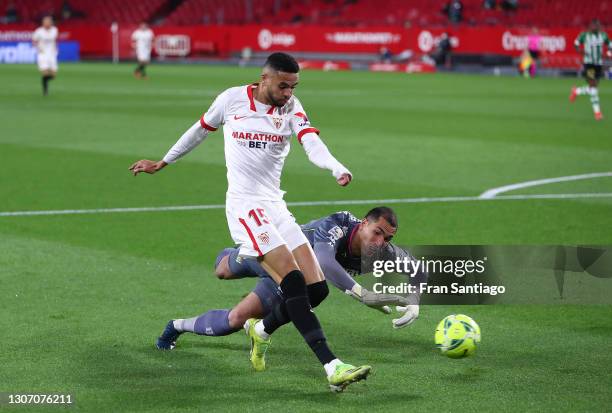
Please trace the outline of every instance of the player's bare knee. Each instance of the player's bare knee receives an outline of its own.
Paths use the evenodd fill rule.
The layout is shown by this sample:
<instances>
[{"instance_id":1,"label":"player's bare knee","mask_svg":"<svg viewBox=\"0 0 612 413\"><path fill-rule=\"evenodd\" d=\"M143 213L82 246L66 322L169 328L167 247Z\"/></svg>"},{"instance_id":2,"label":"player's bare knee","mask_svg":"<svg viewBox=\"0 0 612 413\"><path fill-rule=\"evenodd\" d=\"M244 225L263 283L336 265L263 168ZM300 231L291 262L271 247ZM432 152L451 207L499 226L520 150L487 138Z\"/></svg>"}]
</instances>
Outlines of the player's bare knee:
<instances>
[{"instance_id":1,"label":"player's bare knee","mask_svg":"<svg viewBox=\"0 0 612 413\"><path fill-rule=\"evenodd\" d=\"M221 259L215 268L215 275L220 279L228 279L232 277L231 271L229 267L229 255L227 255L222 258Z\"/></svg>"},{"instance_id":2,"label":"player's bare knee","mask_svg":"<svg viewBox=\"0 0 612 413\"><path fill-rule=\"evenodd\" d=\"M219 267L221 266L219 266L215 268L215 274L218 279L225 279L230 275L226 273L228 272L223 271L225 270Z\"/></svg>"},{"instance_id":3,"label":"player's bare knee","mask_svg":"<svg viewBox=\"0 0 612 413\"><path fill-rule=\"evenodd\" d=\"M251 316L245 311L237 307L231 310L228 316L228 320L231 328L238 328L242 327L245 323Z\"/></svg>"}]
</instances>

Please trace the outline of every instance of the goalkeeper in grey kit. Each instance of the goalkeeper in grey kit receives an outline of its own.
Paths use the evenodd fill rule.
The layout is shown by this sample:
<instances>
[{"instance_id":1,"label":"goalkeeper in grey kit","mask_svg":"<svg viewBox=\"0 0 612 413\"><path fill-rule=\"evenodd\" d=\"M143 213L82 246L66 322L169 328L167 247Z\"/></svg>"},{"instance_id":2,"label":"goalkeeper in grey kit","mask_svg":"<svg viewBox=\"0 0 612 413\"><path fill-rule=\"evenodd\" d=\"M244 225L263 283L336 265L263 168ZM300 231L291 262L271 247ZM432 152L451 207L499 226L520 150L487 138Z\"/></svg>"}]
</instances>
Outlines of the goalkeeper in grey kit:
<instances>
[{"instance_id":1,"label":"goalkeeper in grey kit","mask_svg":"<svg viewBox=\"0 0 612 413\"><path fill-rule=\"evenodd\" d=\"M359 219L349 212L338 212L303 225L302 229L313 249L326 279L339 289L367 306L388 314L392 313L391 306L395 306L400 316L392 320L393 328L402 328L412 323L419 315L419 293L405 297L393 294L379 294L366 290L351 276L371 272L375 260L413 259L408 252L390 242L397 230L397 218L391 208L378 207L369 211L363 219ZM283 299L282 293L257 260L239 257L237 248L226 248L218 255L215 265L215 274L222 279L235 279L247 277L260 277L255 287L240 303L231 309L212 310L192 318L171 320L175 331L171 337L177 337L176 333L191 332L201 335L216 336L228 335L241 329L248 320L254 318L263 318L264 331L260 333L267 339L277 329L290 321L280 304ZM162 334L157 343L158 349L174 349L175 340L169 341ZM410 283L417 286L427 281L427 274L420 272L410 278ZM311 299L311 307L317 307L326 297L321 297L317 300Z\"/></svg>"}]
</instances>

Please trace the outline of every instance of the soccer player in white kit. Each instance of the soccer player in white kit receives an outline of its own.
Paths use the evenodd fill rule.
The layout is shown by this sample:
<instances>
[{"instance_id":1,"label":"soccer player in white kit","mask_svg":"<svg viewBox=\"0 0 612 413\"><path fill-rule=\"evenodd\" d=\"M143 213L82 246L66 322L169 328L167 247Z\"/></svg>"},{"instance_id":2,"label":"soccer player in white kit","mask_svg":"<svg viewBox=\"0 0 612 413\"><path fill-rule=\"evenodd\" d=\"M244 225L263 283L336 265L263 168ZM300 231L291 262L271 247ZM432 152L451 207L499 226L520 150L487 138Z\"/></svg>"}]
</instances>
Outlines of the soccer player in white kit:
<instances>
[{"instance_id":1,"label":"soccer player in white kit","mask_svg":"<svg viewBox=\"0 0 612 413\"><path fill-rule=\"evenodd\" d=\"M283 165L290 148L290 138L294 135L305 150L310 161L320 167L330 170L340 186L348 185L352 178L351 172L333 157L318 135L319 131L312 126L302 106L293 93L299 79L299 66L293 57L284 53L272 53L265 63L259 83L230 88L219 95L208 110L178 141L160 161L140 160L129 167L135 176L142 172L153 174L188 153L222 124L228 184L226 196L226 216L232 238L240 247L239 256L256 257L283 292L287 312L291 320L324 367L332 391L341 391L349 384L366 378L372 369L368 365L357 367L343 363L330 350L317 317L311 310L306 284L319 286L314 291L323 296L328 295L328 287L310 244L284 202L280 182ZM261 322L248 321L245 327L251 341L251 362L256 370L265 370L265 352L270 342ZM176 333L170 322L163 334Z\"/></svg>"},{"instance_id":2,"label":"soccer player in white kit","mask_svg":"<svg viewBox=\"0 0 612 413\"><path fill-rule=\"evenodd\" d=\"M150 63L152 47L152 43L154 38L154 33L148 26L146 22L142 22L139 26L139 28L132 33L132 47L135 49L138 65L134 72L134 76L138 78L146 78L146 70L145 72L146 65Z\"/></svg>"},{"instance_id":3,"label":"soccer player in white kit","mask_svg":"<svg viewBox=\"0 0 612 413\"><path fill-rule=\"evenodd\" d=\"M33 44L37 51L37 64L42 77L42 87L44 96L48 95L48 84L50 80L54 79L58 69L57 59L58 51L57 44L58 30L53 24L53 18L50 16L45 16L42 20L42 26L36 29L33 34L32 39Z\"/></svg>"}]
</instances>

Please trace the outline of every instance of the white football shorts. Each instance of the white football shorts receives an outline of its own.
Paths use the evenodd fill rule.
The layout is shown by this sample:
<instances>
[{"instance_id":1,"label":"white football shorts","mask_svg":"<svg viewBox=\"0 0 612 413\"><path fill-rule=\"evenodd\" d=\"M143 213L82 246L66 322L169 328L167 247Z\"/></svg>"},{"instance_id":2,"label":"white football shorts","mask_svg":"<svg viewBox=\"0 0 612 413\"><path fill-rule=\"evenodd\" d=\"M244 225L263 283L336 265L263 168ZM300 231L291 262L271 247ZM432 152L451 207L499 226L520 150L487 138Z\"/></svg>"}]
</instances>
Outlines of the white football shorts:
<instances>
[{"instance_id":1,"label":"white football shorts","mask_svg":"<svg viewBox=\"0 0 612 413\"><path fill-rule=\"evenodd\" d=\"M292 251L299 246L309 242L293 216L289 211L284 201L268 201L228 198L226 202L226 214L229 230L234 242L240 246L239 256L259 257L282 245L286 245Z\"/></svg>"},{"instance_id":2,"label":"white football shorts","mask_svg":"<svg viewBox=\"0 0 612 413\"><path fill-rule=\"evenodd\" d=\"M37 64L40 71L45 71L49 70L55 72L58 70L57 55L51 54L39 53L37 56Z\"/></svg>"},{"instance_id":3,"label":"white football shorts","mask_svg":"<svg viewBox=\"0 0 612 413\"><path fill-rule=\"evenodd\" d=\"M136 55L137 53L137 58L138 62L150 62L151 56L151 51L150 49L146 49L142 50L138 49Z\"/></svg>"}]
</instances>

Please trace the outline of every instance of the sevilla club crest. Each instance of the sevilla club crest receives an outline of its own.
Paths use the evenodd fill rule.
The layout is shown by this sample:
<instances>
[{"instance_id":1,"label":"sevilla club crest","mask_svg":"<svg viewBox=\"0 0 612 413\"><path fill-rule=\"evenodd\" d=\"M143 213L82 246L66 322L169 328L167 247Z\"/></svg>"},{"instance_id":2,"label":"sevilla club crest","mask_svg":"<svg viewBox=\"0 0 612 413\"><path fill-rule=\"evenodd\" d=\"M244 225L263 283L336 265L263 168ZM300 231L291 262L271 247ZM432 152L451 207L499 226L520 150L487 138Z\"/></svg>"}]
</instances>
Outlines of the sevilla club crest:
<instances>
[{"instance_id":1,"label":"sevilla club crest","mask_svg":"<svg viewBox=\"0 0 612 413\"><path fill-rule=\"evenodd\" d=\"M267 232L264 232L258 235L258 239L259 239L261 243L266 245L268 244L270 240L269 236Z\"/></svg>"},{"instance_id":2,"label":"sevilla club crest","mask_svg":"<svg viewBox=\"0 0 612 413\"><path fill-rule=\"evenodd\" d=\"M277 129L280 129L283 123L283 118L275 117L272 118L274 124Z\"/></svg>"}]
</instances>

